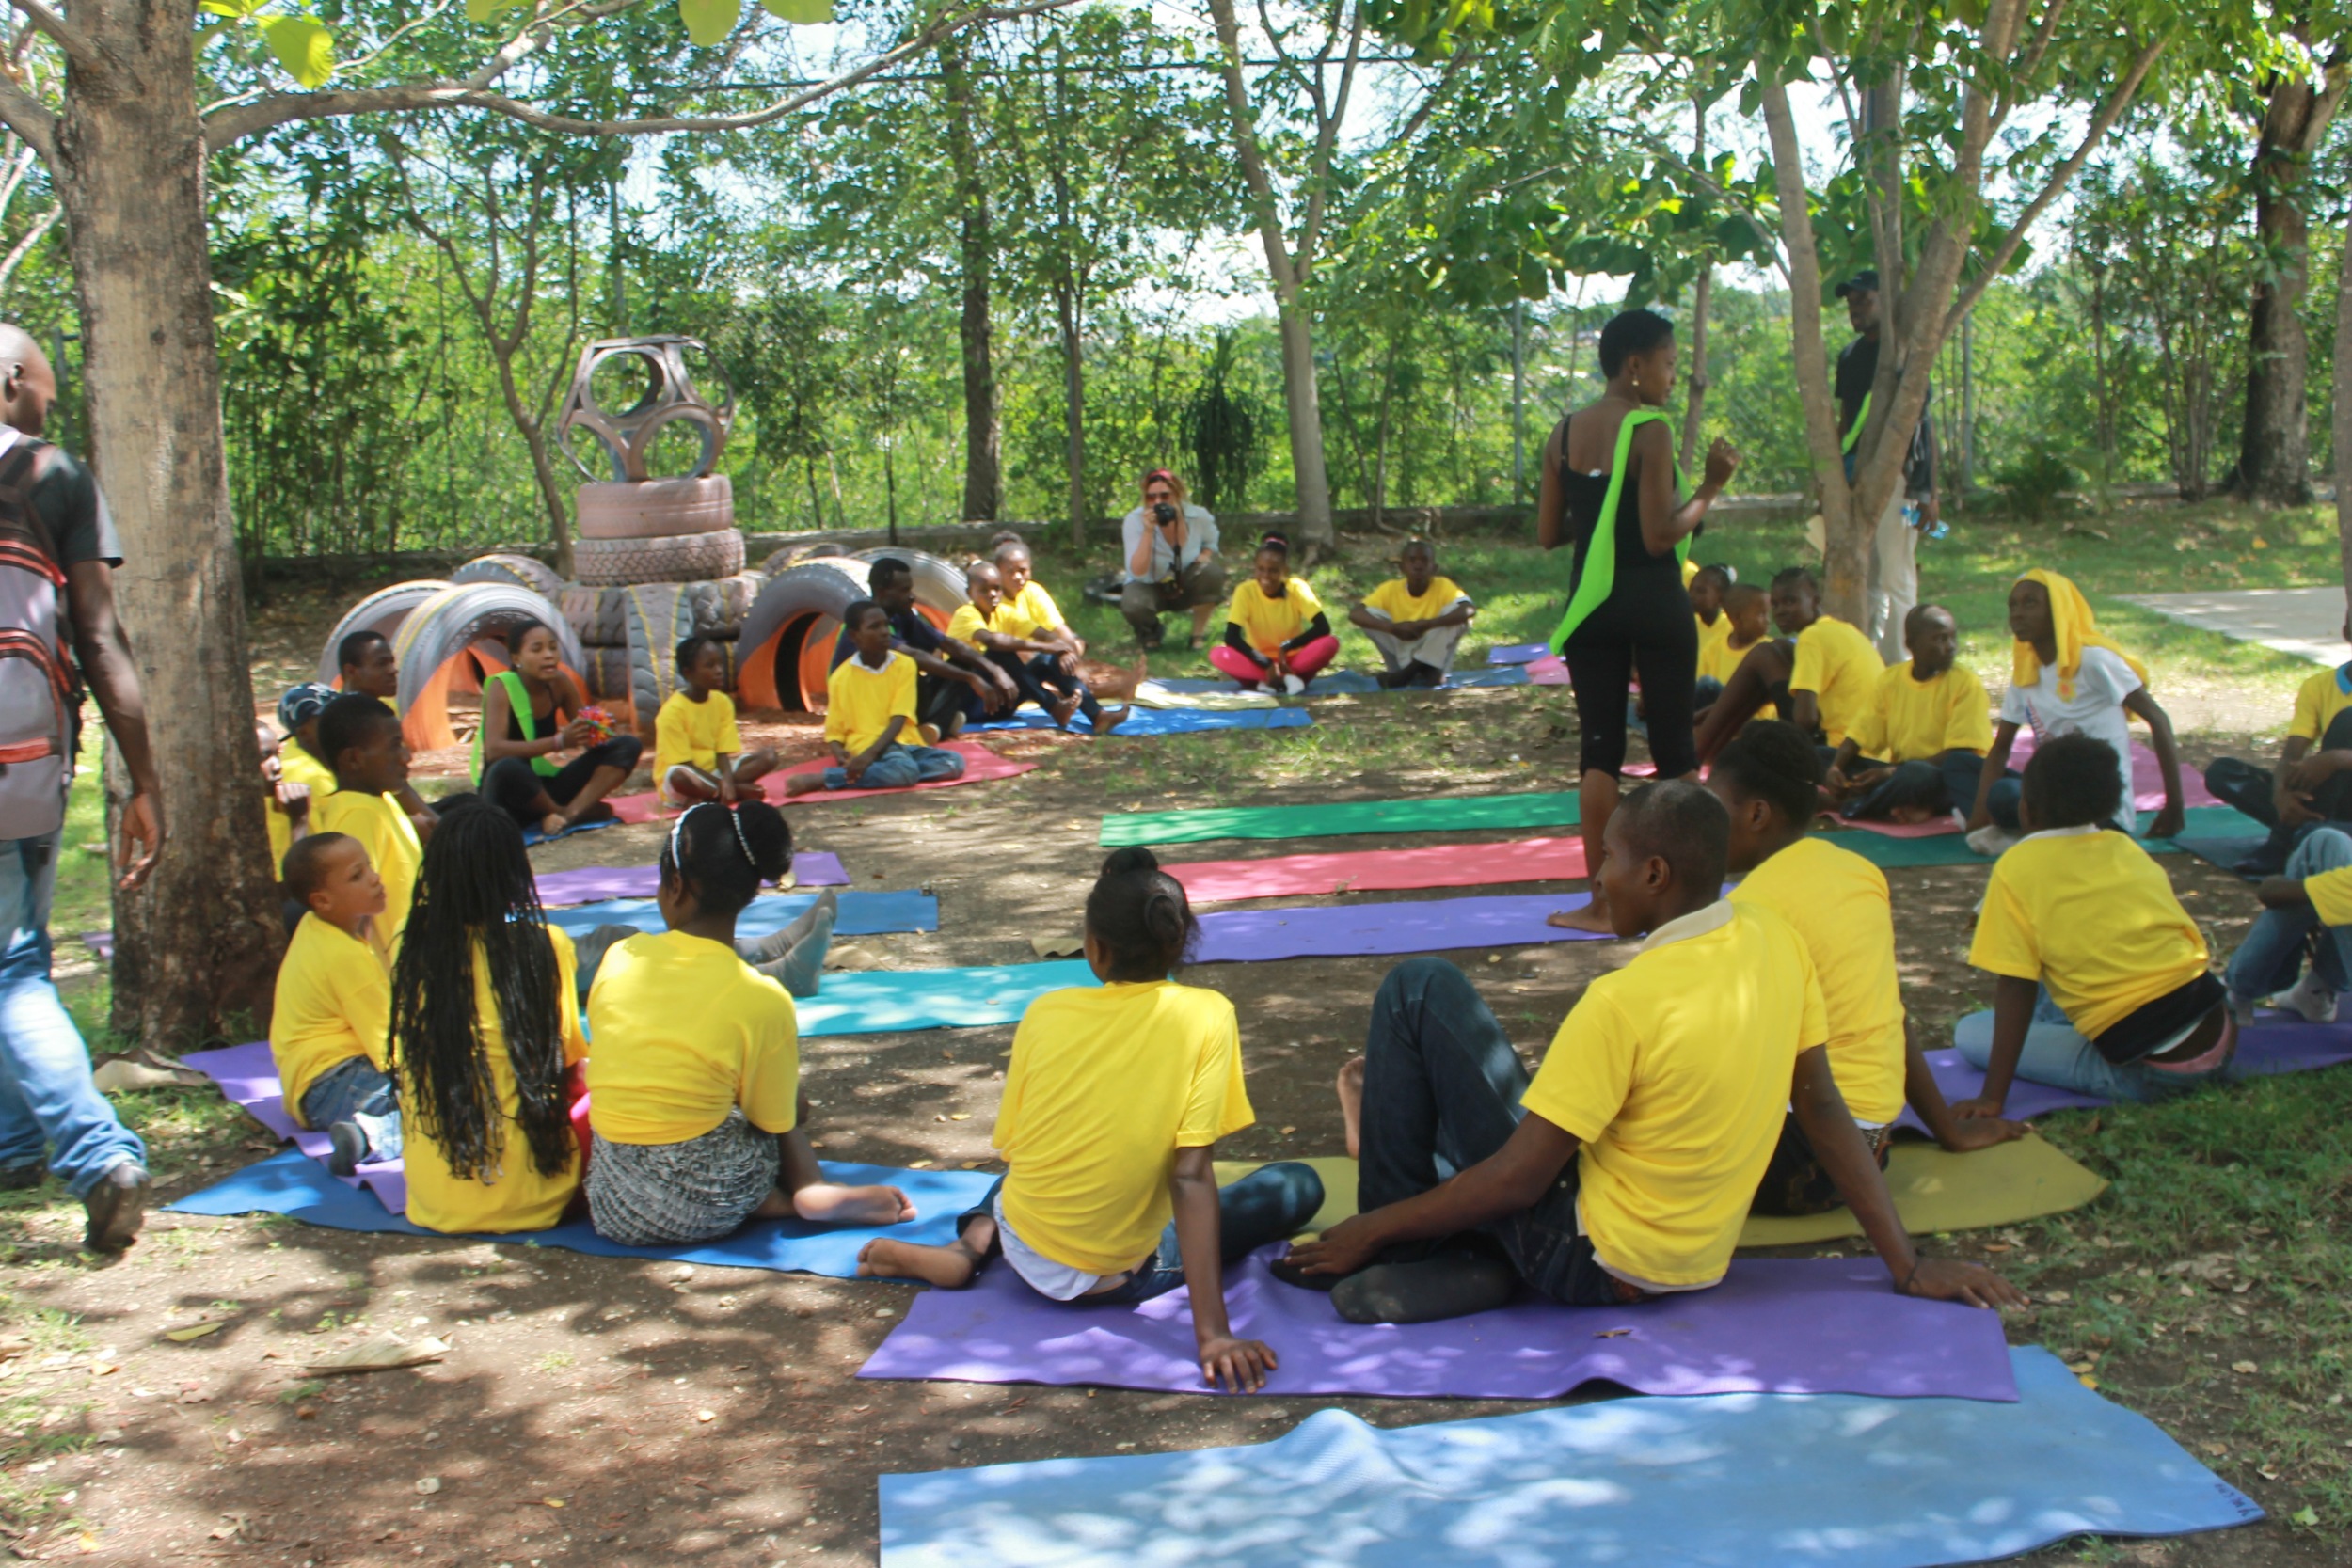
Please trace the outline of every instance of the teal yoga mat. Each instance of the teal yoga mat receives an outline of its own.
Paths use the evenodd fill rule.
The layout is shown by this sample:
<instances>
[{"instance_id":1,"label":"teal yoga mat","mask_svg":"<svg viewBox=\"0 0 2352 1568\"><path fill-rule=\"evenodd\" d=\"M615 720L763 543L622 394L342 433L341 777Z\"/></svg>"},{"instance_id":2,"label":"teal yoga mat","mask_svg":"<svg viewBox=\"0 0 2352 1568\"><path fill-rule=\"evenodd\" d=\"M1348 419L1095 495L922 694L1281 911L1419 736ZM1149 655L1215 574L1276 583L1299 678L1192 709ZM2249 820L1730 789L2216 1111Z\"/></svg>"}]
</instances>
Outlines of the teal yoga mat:
<instances>
[{"instance_id":1,"label":"teal yoga mat","mask_svg":"<svg viewBox=\"0 0 2352 1568\"><path fill-rule=\"evenodd\" d=\"M2075 1535L2170 1536L2252 1523L2265 1513L2145 1418L2091 1392L2045 1349L2012 1350L2020 1401L1770 1394L1628 1398L1493 1418L1381 1430L1341 1409L1320 1410L1271 1443L1128 1456L1053 1459L948 1471L880 1476L881 1568L1134 1568L1137 1564L1214 1564L1217 1568L1524 1568L1531 1564L1621 1564L1630 1568L1920 1568L2001 1560Z\"/></svg>"},{"instance_id":2,"label":"teal yoga mat","mask_svg":"<svg viewBox=\"0 0 2352 1568\"><path fill-rule=\"evenodd\" d=\"M954 1027L980 1027L1016 1022L1032 1001L1053 990L1099 984L1084 959L1010 965L891 972L826 973L818 996L795 1000L802 1037Z\"/></svg>"},{"instance_id":3,"label":"teal yoga mat","mask_svg":"<svg viewBox=\"0 0 2352 1568\"><path fill-rule=\"evenodd\" d=\"M1963 834L1956 833L1919 838L1897 838L1858 829L1823 835L1883 868L1917 867L1965 864L1990 865L1992 861L1968 847ZM2229 805L2187 807L2183 839L2243 838L2249 834L2258 841L2267 830ZM2182 846L2172 840L2142 839L2143 847L2154 854L2182 853ZM2139 813L2138 829L2144 834L2154 819L2154 812Z\"/></svg>"},{"instance_id":4,"label":"teal yoga mat","mask_svg":"<svg viewBox=\"0 0 2352 1568\"><path fill-rule=\"evenodd\" d=\"M1575 825L1580 819L1578 797L1570 791L1506 795L1441 797L1409 800L1118 814L1104 818L1098 842L1106 847L1151 846L1228 839L1271 840L1376 833L1454 832Z\"/></svg>"}]
</instances>

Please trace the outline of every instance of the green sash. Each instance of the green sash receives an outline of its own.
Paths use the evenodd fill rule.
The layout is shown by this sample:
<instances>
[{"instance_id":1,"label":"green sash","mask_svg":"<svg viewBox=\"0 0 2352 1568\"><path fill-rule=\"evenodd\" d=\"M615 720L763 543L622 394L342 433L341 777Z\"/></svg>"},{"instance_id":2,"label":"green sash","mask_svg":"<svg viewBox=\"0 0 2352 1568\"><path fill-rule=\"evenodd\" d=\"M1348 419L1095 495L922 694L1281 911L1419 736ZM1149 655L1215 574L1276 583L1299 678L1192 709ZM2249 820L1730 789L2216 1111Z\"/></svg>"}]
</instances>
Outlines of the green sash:
<instances>
[{"instance_id":1,"label":"green sash","mask_svg":"<svg viewBox=\"0 0 2352 1568\"><path fill-rule=\"evenodd\" d=\"M1844 435L1840 444L1841 454L1851 456L1868 420L1873 393L1867 391L1857 410L1853 422Z\"/></svg>"},{"instance_id":2,"label":"green sash","mask_svg":"<svg viewBox=\"0 0 2352 1568\"><path fill-rule=\"evenodd\" d=\"M1570 636L1613 593L1615 560L1614 522L1621 500L1632 438L1638 425L1654 420L1668 421L1670 417L1661 410L1643 409L1626 414L1617 434L1609 486L1565 612L1549 645L1554 655L1560 654ZM1676 545L1677 561L1687 562L1691 542L1687 535ZM1675 487L1679 494L1680 477L1677 463Z\"/></svg>"},{"instance_id":3,"label":"green sash","mask_svg":"<svg viewBox=\"0 0 2352 1568\"><path fill-rule=\"evenodd\" d=\"M537 738L534 719L528 691L518 674L510 670L493 674L484 685L485 697L492 686L498 686L506 691L511 710L516 717L523 739L527 742ZM471 773L474 784L479 784L484 769L485 727L478 727L472 748ZM540 755L529 759L534 772L545 778L560 772L560 767L548 756Z\"/></svg>"}]
</instances>

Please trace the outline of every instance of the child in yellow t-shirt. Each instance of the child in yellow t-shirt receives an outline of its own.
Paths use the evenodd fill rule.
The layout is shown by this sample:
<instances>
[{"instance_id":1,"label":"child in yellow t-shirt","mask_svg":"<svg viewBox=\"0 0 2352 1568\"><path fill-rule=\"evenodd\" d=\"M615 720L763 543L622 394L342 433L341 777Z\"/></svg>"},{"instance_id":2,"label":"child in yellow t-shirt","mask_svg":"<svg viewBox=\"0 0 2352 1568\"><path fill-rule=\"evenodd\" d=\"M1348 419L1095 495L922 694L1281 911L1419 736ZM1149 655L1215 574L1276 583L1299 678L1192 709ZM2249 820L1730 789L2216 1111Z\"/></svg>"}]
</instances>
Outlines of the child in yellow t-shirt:
<instances>
[{"instance_id":1,"label":"child in yellow t-shirt","mask_svg":"<svg viewBox=\"0 0 2352 1568\"><path fill-rule=\"evenodd\" d=\"M798 1218L818 1223L883 1227L915 1218L913 1203L895 1186L841 1186L824 1180L802 1124L795 1011L782 985L745 965L736 950L736 921L764 882L779 879L789 864L790 838L778 813L763 801L749 801L732 810L708 802L691 807L675 821L660 859L659 899L667 930L634 934L607 952L589 993L588 1017L596 1048L586 1072L594 1146L587 1183L591 1219L599 1234L631 1246L680 1244L723 1237L753 1218Z\"/></svg>"},{"instance_id":2,"label":"child in yellow t-shirt","mask_svg":"<svg viewBox=\"0 0 2352 1568\"><path fill-rule=\"evenodd\" d=\"M1470 597L1452 578L1438 575L1433 546L1422 540L1411 540L1404 546L1396 560L1402 576L1381 583L1349 611L1350 622L1366 633L1383 657L1385 668L1377 679L1384 689L1441 687L1475 610Z\"/></svg>"},{"instance_id":3,"label":"child in yellow t-shirt","mask_svg":"<svg viewBox=\"0 0 2352 1568\"><path fill-rule=\"evenodd\" d=\"M1279 688L1295 696L1304 691L1310 678L1335 658L1340 647L1320 600L1305 579L1289 575L1289 541L1280 533L1267 533L1253 557L1253 577L1235 588L1222 643L1208 650L1211 664L1248 689Z\"/></svg>"},{"instance_id":4,"label":"child in yellow t-shirt","mask_svg":"<svg viewBox=\"0 0 2352 1568\"><path fill-rule=\"evenodd\" d=\"M1219 1192L1213 1164L1216 1142L1254 1123L1244 1083L1235 1010L1223 994L1170 981L1197 930L1182 886L1143 848L1124 848L1108 857L1086 905L1085 956L1102 985L1052 991L1028 1006L1016 1035L993 1138L1009 1169L960 1222L957 1243L939 1248L878 1239L860 1254L859 1274L962 1288L998 1253L1030 1288L1055 1301L1109 1304L1147 1301L1188 1282L1202 1380L1238 1391L1260 1388L1276 1357L1264 1344L1233 1338L1224 1311L1221 1271L1258 1248L1302 1231L1324 1202L1323 1183L1310 1165L1271 1164Z\"/></svg>"},{"instance_id":5,"label":"child in yellow t-shirt","mask_svg":"<svg viewBox=\"0 0 2352 1568\"><path fill-rule=\"evenodd\" d=\"M677 643L674 656L678 686L657 714L655 778L666 802L675 805L711 799L732 806L742 797L743 786L753 784L774 768L778 758L773 749L744 750L731 697L722 689L725 676L725 656L716 640L698 634Z\"/></svg>"},{"instance_id":6,"label":"child in yellow t-shirt","mask_svg":"<svg viewBox=\"0 0 2352 1568\"><path fill-rule=\"evenodd\" d=\"M2022 1121L1955 1118L1930 1071L1906 1018L1899 980L1889 890L1883 872L1859 855L1810 832L1823 773L1818 751L1792 724L1753 721L1719 755L1706 782L1731 817L1727 869L1741 878L1729 898L1772 910L1792 927L1805 944L1824 998L1829 1065L1843 1100L1883 1167L1895 1122L1908 1103L1947 1150L1963 1152L2024 1135ZM1793 1116L1788 1117L1753 1206L1756 1213L1791 1214L1823 1212L1839 1203L1834 1181Z\"/></svg>"},{"instance_id":7,"label":"child in yellow t-shirt","mask_svg":"<svg viewBox=\"0 0 2352 1568\"><path fill-rule=\"evenodd\" d=\"M2203 779L2213 794L2271 828L2266 843L2234 867L2244 876L2275 876L2284 868L2305 832L2321 823L2352 823L2352 661L2311 674L2298 689L2276 771L2235 757L2219 757L2207 767ZM2346 626L2346 641L2352 641L2352 626Z\"/></svg>"},{"instance_id":8,"label":"child in yellow t-shirt","mask_svg":"<svg viewBox=\"0 0 2352 1568\"><path fill-rule=\"evenodd\" d=\"M310 816L313 832L346 833L358 841L383 881L387 899L385 914L373 924L377 947L387 952L406 921L423 853L415 824L396 798L408 780L410 756L397 714L377 699L363 695L345 695L329 704L319 721L319 742L337 786L322 800L313 800Z\"/></svg>"},{"instance_id":9,"label":"child in yellow t-shirt","mask_svg":"<svg viewBox=\"0 0 2352 1568\"><path fill-rule=\"evenodd\" d=\"M1750 718L1770 702L1781 716L1834 748L1842 744L1850 728L1869 706L1883 665L1868 638L1854 626L1821 612L1819 584L1810 571L1797 566L1774 575L1770 591L1771 614L1782 637L1748 653L1698 729L1697 747L1701 762L1709 762Z\"/></svg>"},{"instance_id":10,"label":"child in yellow t-shirt","mask_svg":"<svg viewBox=\"0 0 2352 1568\"><path fill-rule=\"evenodd\" d=\"M504 811L468 796L443 815L423 858L411 917L401 938L392 966L389 1071L399 1086L408 1219L430 1229L450 1233L532 1231L554 1225L579 1190L581 1159L572 1125L570 1070L587 1055L576 998L574 947L565 932L547 926L519 826Z\"/></svg>"},{"instance_id":11,"label":"child in yellow t-shirt","mask_svg":"<svg viewBox=\"0 0 2352 1568\"><path fill-rule=\"evenodd\" d=\"M2282 876L2265 879L2255 891L2264 909L2226 969L2226 982L2233 1016L2240 1026L2250 1025L2262 1001L2296 1013L2312 1024L2337 1022L2340 996L2352 971L2352 835L2335 827L2312 828L2290 856Z\"/></svg>"},{"instance_id":12,"label":"child in yellow t-shirt","mask_svg":"<svg viewBox=\"0 0 2352 1568\"><path fill-rule=\"evenodd\" d=\"M1985 1071L1983 1093L1955 1108L1961 1116L1998 1116L2014 1077L2117 1100L2152 1101L2172 1097L2217 1079L2229 1063L2236 1039L2223 985L2209 973L2206 939L2180 903L2165 872L2132 837L2110 827L2123 792L2115 751L2106 740L2075 733L2039 745L2025 770L2020 809L2026 834L1994 863L1979 911L1968 962L1996 977L1993 1009L1959 1020L1955 1042L1963 1056Z\"/></svg>"},{"instance_id":13,"label":"child in yellow t-shirt","mask_svg":"<svg viewBox=\"0 0 2352 1568\"><path fill-rule=\"evenodd\" d=\"M311 792L308 784L290 780L284 771L281 751L283 742L278 731L266 722L256 721L256 739L260 753L263 800L274 878L283 886L285 859L294 843L308 832Z\"/></svg>"},{"instance_id":14,"label":"child in yellow t-shirt","mask_svg":"<svg viewBox=\"0 0 2352 1568\"><path fill-rule=\"evenodd\" d=\"M1856 719L1830 766L1827 793L1848 819L1884 819L1918 824L1972 805L1993 738L1989 700L1976 673L1956 662L1958 634L1956 619L1941 606L1921 604L1907 612L1902 629L1910 658L1881 673L1870 706Z\"/></svg>"},{"instance_id":15,"label":"child in yellow t-shirt","mask_svg":"<svg viewBox=\"0 0 2352 1568\"><path fill-rule=\"evenodd\" d=\"M302 1127L327 1132L331 1142L330 1170L346 1177L361 1163L398 1160L402 1154L401 1120L394 1085L385 1069L390 1005L389 976L370 933L372 923L382 916L386 903L385 887L358 841L343 833L324 832L298 839L284 863L287 891L308 910L294 932L276 981L269 1041L285 1102Z\"/></svg>"},{"instance_id":16,"label":"child in yellow t-shirt","mask_svg":"<svg viewBox=\"0 0 2352 1568\"><path fill-rule=\"evenodd\" d=\"M1757 585L1734 583L1723 591L1720 636L1711 639L1702 630L1694 710L1696 720L1703 723L1709 708L1726 688L1753 648L1770 643L1770 597L1765 590ZM1766 701L1756 707L1752 718L1772 719L1779 716L1775 705Z\"/></svg>"},{"instance_id":17,"label":"child in yellow t-shirt","mask_svg":"<svg viewBox=\"0 0 2352 1568\"><path fill-rule=\"evenodd\" d=\"M1066 629L1032 618L1008 597L1002 573L988 562L973 561L966 568L967 603L955 610L946 632L948 639L968 644L1008 673L1024 699L1034 702L1064 730L1073 716L1085 717L1096 735L1105 734L1126 719L1130 709L1104 710L1079 673L1078 654L1083 645ZM1058 615L1048 598L1043 607Z\"/></svg>"},{"instance_id":18,"label":"child in yellow t-shirt","mask_svg":"<svg viewBox=\"0 0 2352 1568\"><path fill-rule=\"evenodd\" d=\"M966 763L959 753L931 746L907 744L900 736L914 734L916 676L912 660L892 649L890 621L876 601L862 598L844 610L844 623L856 652L830 673L824 738L835 763L818 773L797 773L787 781L787 794L795 796L818 790L904 788L961 776Z\"/></svg>"},{"instance_id":19,"label":"child in yellow t-shirt","mask_svg":"<svg viewBox=\"0 0 2352 1568\"><path fill-rule=\"evenodd\" d=\"M1343 1074L1343 1113L1358 1131L1359 1213L1294 1250L1278 1273L1308 1281L1337 1279L1332 1305L1349 1322L1418 1322L1502 1307L1523 1282L1564 1305L1618 1305L1713 1286L1723 1276L1789 1110L1904 1293L1992 1306L2024 1304L2023 1294L1980 1267L1915 1255L1828 1064L1826 1004L1804 939L1770 909L1722 899L1730 829L1724 806L1698 784L1668 780L1631 793L1610 818L1601 877L1616 935L1650 934L1630 964L1592 983L1562 1026L1532 1082L1502 1027L1462 972L1439 958L1414 958L1391 971L1375 1002L1356 1104ZM1439 1180L1439 1154L1458 1174Z\"/></svg>"}]
</instances>

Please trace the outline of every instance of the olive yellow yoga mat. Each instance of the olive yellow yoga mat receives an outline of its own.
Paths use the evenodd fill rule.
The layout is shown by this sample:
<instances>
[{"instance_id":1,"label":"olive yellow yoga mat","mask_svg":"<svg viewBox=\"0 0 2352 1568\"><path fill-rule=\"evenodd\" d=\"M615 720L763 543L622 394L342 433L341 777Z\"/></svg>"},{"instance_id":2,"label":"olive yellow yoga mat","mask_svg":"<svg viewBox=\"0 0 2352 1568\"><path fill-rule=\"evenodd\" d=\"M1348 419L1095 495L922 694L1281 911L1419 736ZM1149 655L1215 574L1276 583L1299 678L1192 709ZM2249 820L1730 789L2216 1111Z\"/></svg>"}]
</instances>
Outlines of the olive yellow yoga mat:
<instances>
[{"instance_id":1,"label":"olive yellow yoga mat","mask_svg":"<svg viewBox=\"0 0 2352 1568\"><path fill-rule=\"evenodd\" d=\"M2098 1197L2108 1183L2036 1134L1962 1156L1921 1142L1899 1141L1892 1149L1887 1177L1899 1211L1910 1233L1926 1234L2003 1226L2079 1208ZM1862 1235L1851 1212L1841 1208L1820 1215L1798 1217L1750 1216L1740 1237L1741 1247L1800 1245ZM1325 1184L1326 1205L1308 1227L1311 1232L1327 1228L1356 1212L1356 1163L1342 1157L1316 1157L1302 1161L1315 1169ZM1258 1167L1258 1163L1219 1162L1216 1178L1226 1184Z\"/></svg>"}]
</instances>

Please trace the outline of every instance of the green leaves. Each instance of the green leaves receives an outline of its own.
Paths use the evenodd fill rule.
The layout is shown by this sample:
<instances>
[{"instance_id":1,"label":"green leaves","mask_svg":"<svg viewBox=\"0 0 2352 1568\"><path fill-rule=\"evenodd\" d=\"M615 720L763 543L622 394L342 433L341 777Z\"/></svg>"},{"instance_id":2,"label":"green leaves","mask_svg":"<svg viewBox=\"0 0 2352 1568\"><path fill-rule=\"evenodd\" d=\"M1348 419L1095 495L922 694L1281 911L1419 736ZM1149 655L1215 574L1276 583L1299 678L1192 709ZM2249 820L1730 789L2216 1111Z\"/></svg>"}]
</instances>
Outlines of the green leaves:
<instances>
[{"instance_id":1,"label":"green leaves","mask_svg":"<svg viewBox=\"0 0 2352 1568\"><path fill-rule=\"evenodd\" d=\"M256 23L273 55L289 74L304 87L315 88L324 85L335 73L336 58L332 35L323 24L307 15L262 18Z\"/></svg>"},{"instance_id":2,"label":"green leaves","mask_svg":"<svg viewBox=\"0 0 2352 1568\"><path fill-rule=\"evenodd\" d=\"M812 25L829 23L834 19L834 0L761 0L762 6L769 13L795 25Z\"/></svg>"},{"instance_id":3,"label":"green leaves","mask_svg":"<svg viewBox=\"0 0 2352 1568\"><path fill-rule=\"evenodd\" d=\"M678 0L678 10L692 42L700 47L712 47L724 40L741 15L739 0Z\"/></svg>"},{"instance_id":4,"label":"green leaves","mask_svg":"<svg viewBox=\"0 0 2352 1568\"><path fill-rule=\"evenodd\" d=\"M485 23L501 11L522 3L522 0L466 0L466 9L469 20L477 24Z\"/></svg>"}]
</instances>

